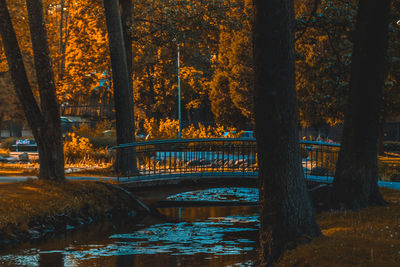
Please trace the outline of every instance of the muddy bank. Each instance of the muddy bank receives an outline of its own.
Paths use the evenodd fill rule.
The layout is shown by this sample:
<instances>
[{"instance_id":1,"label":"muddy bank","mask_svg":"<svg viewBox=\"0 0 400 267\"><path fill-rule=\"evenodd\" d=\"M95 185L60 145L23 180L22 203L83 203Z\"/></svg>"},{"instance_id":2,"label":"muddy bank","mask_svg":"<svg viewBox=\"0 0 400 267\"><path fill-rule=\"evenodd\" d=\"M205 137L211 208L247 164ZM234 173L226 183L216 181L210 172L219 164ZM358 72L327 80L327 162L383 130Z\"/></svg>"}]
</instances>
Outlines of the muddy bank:
<instances>
[{"instance_id":1,"label":"muddy bank","mask_svg":"<svg viewBox=\"0 0 400 267\"><path fill-rule=\"evenodd\" d=\"M0 249L4 248L6 245L19 243L32 239L38 239L55 234L73 230L89 224L95 222L124 217L131 217L139 213L143 210L129 193L122 190L116 185L99 182L77 181L68 181L60 183L37 181L32 181L0 184L0 233Z\"/></svg>"}]
</instances>

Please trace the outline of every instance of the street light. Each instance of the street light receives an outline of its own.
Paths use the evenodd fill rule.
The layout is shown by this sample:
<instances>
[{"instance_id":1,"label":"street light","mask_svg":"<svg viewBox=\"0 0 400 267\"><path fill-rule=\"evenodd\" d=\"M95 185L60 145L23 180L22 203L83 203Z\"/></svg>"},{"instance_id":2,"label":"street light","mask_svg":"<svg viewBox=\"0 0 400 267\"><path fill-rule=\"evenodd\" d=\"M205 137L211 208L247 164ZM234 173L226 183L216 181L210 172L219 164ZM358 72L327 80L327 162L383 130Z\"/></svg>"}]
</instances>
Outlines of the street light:
<instances>
[{"instance_id":1,"label":"street light","mask_svg":"<svg viewBox=\"0 0 400 267\"><path fill-rule=\"evenodd\" d=\"M181 95L180 78L180 56L179 43L177 43L177 58L178 76L178 119L179 123L178 134L178 138L181 138L181 130L182 132L181 123Z\"/></svg>"}]
</instances>

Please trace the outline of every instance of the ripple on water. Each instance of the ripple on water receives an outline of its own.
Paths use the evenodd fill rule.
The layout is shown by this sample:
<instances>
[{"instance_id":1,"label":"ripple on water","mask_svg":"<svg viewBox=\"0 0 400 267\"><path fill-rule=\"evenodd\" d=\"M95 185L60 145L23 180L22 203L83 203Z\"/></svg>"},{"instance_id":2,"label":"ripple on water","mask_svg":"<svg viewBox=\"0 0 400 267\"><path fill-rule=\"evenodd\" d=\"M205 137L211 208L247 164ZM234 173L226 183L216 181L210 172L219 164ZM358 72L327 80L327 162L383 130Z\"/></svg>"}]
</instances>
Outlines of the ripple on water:
<instances>
[{"instance_id":1,"label":"ripple on water","mask_svg":"<svg viewBox=\"0 0 400 267\"><path fill-rule=\"evenodd\" d=\"M72 242L62 248L42 249L36 248L28 250L20 250L9 255L0 256L0 266L12 266L37 267L39 258L46 254L57 254L63 256L63 267L69 267L81 266L83 262L97 261L102 258L130 255L136 255L150 259L160 256L182 258L187 262L188 258L192 258L191 263L207 265L207 261L224 257L236 257L239 262L224 266L240 267L253 265L252 258L255 254L256 243L259 226L259 216L255 214L250 214L226 216L227 214L209 212L205 219L197 219L175 222L156 223L149 226L145 224L137 224L141 229L109 235L105 240L100 242L80 243ZM173 196L169 199L184 200L223 200L258 201L257 189L247 188L219 188L200 191L195 191ZM250 256L243 258L245 254Z\"/></svg>"},{"instance_id":2,"label":"ripple on water","mask_svg":"<svg viewBox=\"0 0 400 267\"><path fill-rule=\"evenodd\" d=\"M259 197L257 188L251 188L234 187L230 188L215 188L203 190L194 191L186 192L171 196L166 199L173 200L189 200L212 201L224 201L230 200L254 202L258 201Z\"/></svg>"}]
</instances>

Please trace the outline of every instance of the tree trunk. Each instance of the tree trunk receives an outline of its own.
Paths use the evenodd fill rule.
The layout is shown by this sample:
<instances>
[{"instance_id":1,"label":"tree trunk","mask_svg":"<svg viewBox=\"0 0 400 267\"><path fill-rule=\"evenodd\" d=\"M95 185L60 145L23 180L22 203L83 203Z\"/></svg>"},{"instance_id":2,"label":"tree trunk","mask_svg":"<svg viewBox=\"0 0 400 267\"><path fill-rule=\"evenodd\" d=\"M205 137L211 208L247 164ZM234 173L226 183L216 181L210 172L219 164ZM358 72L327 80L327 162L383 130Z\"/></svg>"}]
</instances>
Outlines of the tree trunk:
<instances>
[{"instance_id":1,"label":"tree trunk","mask_svg":"<svg viewBox=\"0 0 400 267\"><path fill-rule=\"evenodd\" d=\"M61 140L61 126L59 112L59 108L56 95L56 89L54 83L54 78L51 65L43 14L42 2L39 0L27 0L27 4L31 35L34 54L35 68L41 102L40 109L33 95L32 90L27 77L25 68L12 23L6 5L5 0L0 0L0 31L2 38L8 63L9 69L16 93L23 107L25 115L38 145L40 169L39 178L44 179L62 181L65 179L64 174L64 161L63 150Z\"/></svg>"},{"instance_id":2,"label":"tree trunk","mask_svg":"<svg viewBox=\"0 0 400 267\"><path fill-rule=\"evenodd\" d=\"M1 134L3 126L4 118L4 112L2 112L4 111L0 112L0 137L1 139Z\"/></svg>"},{"instance_id":3,"label":"tree trunk","mask_svg":"<svg viewBox=\"0 0 400 267\"><path fill-rule=\"evenodd\" d=\"M387 117L386 112L382 112L382 113L379 120L379 126L378 143L378 155L382 155L381 156L385 155L384 146L384 139L386 124L386 119Z\"/></svg>"},{"instance_id":4,"label":"tree trunk","mask_svg":"<svg viewBox=\"0 0 400 267\"><path fill-rule=\"evenodd\" d=\"M60 12L59 33L59 47L58 51L59 55L58 68L58 78L60 83L63 81L65 64L65 56L66 44L68 37L68 20L70 9L70 5L68 0L67 10L65 15L64 16L65 11L64 10L66 5L65 4L65 0L60 0ZM64 38L64 34L65 32L65 36Z\"/></svg>"},{"instance_id":5,"label":"tree trunk","mask_svg":"<svg viewBox=\"0 0 400 267\"><path fill-rule=\"evenodd\" d=\"M293 0L255 0L254 46L255 80L255 111L258 158L260 170L259 177L260 181L261 219L260 241L261 251L261 266L270 266L278 259L286 248L294 247L298 243L321 234L314 217L314 213L306 186L301 164L300 147L298 137L295 80L293 31L294 21Z\"/></svg>"},{"instance_id":6,"label":"tree trunk","mask_svg":"<svg viewBox=\"0 0 400 267\"><path fill-rule=\"evenodd\" d=\"M40 177L46 179L52 177L56 180L64 180L64 157L63 153L60 114L60 110L57 98L53 71L51 63L50 55L43 13L43 9L42 0L27 0L27 6L32 44L34 53L34 57L36 76L38 84L40 96L40 104L41 110L45 124L39 129L40 133L36 140L38 145L38 151L43 153L39 159L40 165Z\"/></svg>"},{"instance_id":7,"label":"tree trunk","mask_svg":"<svg viewBox=\"0 0 400 267\"><path fill-rule=\"evenodd\" d=\"M105 10L107 27L109 36L109 44L111 59L113 82L115 107L116 113L117 144L131 143L134 142L134 128L133 105L133 100L131 90L129 73L126 54L125 44L123 35L120 11L118 3L118 0L104 0L104 6ZM115 168L117 172L126 175L135 174L137 173L135 152L130 149L118 149Z\"/></svg>"},{"instance_id":8,"label":"tree trunk","mask_svg":"<svg viewBox=\"0 0 400 267\"><path fill-rule=\"evenodd\" d=\"M132 0L119 0L121 19L124 42L126 54L127 64L129 77L130 91L133 100L133 96L132 67L133 62L132 61L132 39L131 35L132 19Z\"/></svg>"},{"instance_id":9,"label":"tree trunk","mask_svg":"<svg viewBox=\"0 0 400 267\"><path fill-rule=\"evenodd\" d=\"M64 25L64 16L65 0L60 0L60 13L59 32L59 36L60 34L59 41L59 46L58 51L60 56L63 57L62 53L63 49L63 45ZM60 83L63 79L63 73L62 60L60 60L58 66L58 72Z\"/></svg>"},{"instance_id":10,"label":"tree trunk","mask_svg":"<svg viewBox=\"0 0 400 267\"><path fill-rule=\"evenodd\" d=\"M345 117L343 137L337 165L334 183L334 191L336 200L340 206L351 209L361 209L371 205L384 203L377 184L378 177L377 170L377 145L379 126L380 103L384 81L385 60L388 38L388 23L390 8L390 0L377 1L373 0L364 0L359 2L355 34L350 85L350 90Z\"/></svg>"}]
</instances>

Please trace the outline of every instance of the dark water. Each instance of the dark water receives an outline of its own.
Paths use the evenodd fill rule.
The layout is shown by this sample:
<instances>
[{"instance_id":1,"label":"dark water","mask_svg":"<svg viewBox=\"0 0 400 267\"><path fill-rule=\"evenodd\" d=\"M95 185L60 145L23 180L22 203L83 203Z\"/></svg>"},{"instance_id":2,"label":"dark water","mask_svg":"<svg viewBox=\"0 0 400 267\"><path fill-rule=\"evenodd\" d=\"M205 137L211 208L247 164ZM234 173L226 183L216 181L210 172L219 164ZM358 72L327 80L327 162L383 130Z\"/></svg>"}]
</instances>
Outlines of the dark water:
<instances>
[{"instance_id":1,"label":"dark water","mask_svg":"<svg viewBox=\"0 0 400 267\"><path fill-rule=\"evenodd\" d=\"M155 266L167 267L172 266L253 266L257 255L259 222L256 207L201 207L199 208L182 208L160 209L161 216L151 216L97 224L93 224L77 231L70 231L44 241L23 244L16 248L0 253L0 266L49 267L72 266L108 266L112 267ZM192 192L175 196L171 199L234 200L252 201L257 199L254 189L236 188L232 189L212 189L200 192Z\"/></svg>"}]
</instances>

